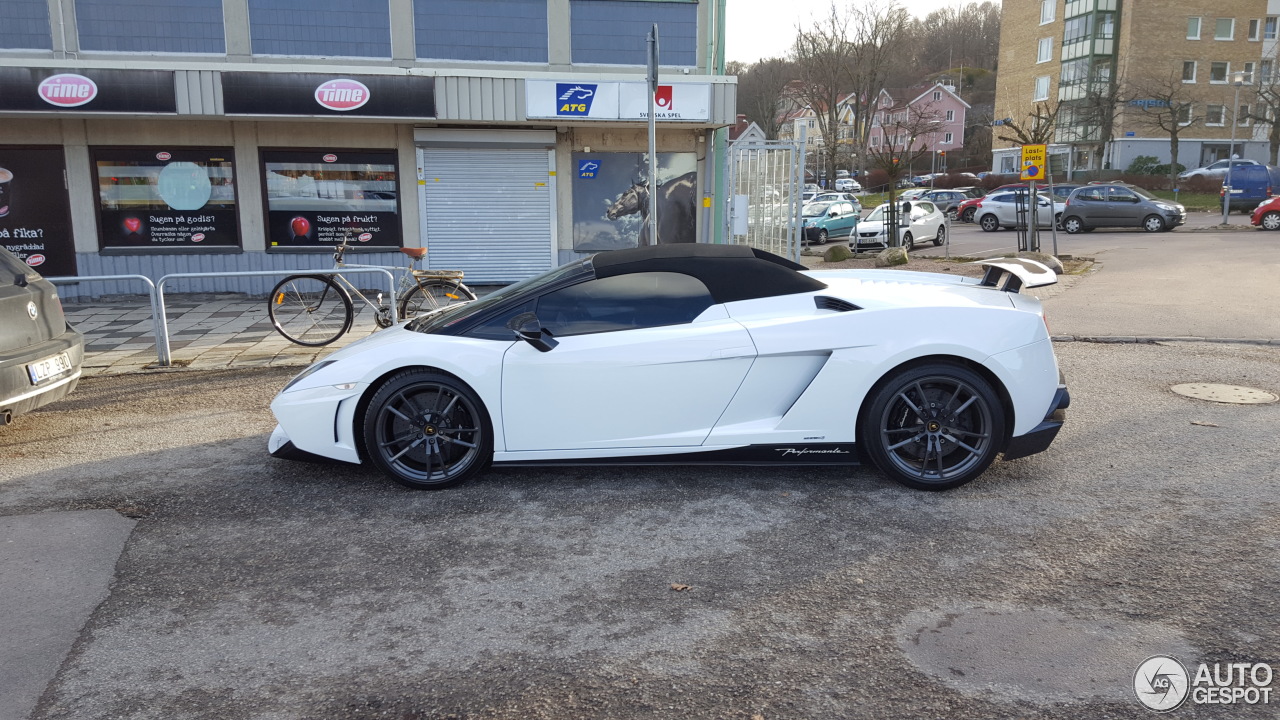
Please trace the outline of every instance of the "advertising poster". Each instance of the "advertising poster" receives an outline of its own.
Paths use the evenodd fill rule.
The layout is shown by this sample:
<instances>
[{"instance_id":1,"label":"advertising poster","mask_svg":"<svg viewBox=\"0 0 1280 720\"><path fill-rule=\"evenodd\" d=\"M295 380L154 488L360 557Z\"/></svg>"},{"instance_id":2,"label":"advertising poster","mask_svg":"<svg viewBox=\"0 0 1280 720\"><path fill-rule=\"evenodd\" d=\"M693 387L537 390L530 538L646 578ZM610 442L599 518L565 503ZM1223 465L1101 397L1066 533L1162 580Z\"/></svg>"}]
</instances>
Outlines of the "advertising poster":
<instances>
[{"instance_id":1,"label":"advertising poster","mask_svg":"<svg viewBox=\"0 0 1280 720\"><path fill-rule=\"evenodd\" d=\"M594 152L590 153L574 153L573 201L574 213L573 233L574 251L594 252L657 244L696 243L696 219L698 192L695 153L658 153L658 192L656 198L658 221L656 237L651 238L648 226L648 169L645 153Z\"/></svg>"},{"instance_id":2,"label":"advertising poster","mask_svg":"<svg viewBox=\"0 0 1280 720\"><path fill-rule=\"evenodd\" d=\"M399 248L401 237L395 151L322 150L312 151L266 151L262 152L267 198L269 248L328 248L345 240L354 247Z\"/></svg>"},{"instance_id":3,"label":"advertising poster","mask_svg":"<svg viewBox=\"0 0 1280 720\"><path fill-rule=\"evenodd\" d=\"M148 149L94 149L93 154L99 190L99 217L102 248L190 249L239 246L232 148L157 147Z\"/></svg>"},{"instance_id":4,"label":"advertising poster","mask_svg":"<svg viewBox=\"0 0 1280 720\"><path fill-rule=\"evenodd\" d=\"M51 277L73 276L77 274L73 239L70 226L68 193L64 183L64 150L60 147L0 146L0 244L43 275Z\"/></svg>"}]
</instances>

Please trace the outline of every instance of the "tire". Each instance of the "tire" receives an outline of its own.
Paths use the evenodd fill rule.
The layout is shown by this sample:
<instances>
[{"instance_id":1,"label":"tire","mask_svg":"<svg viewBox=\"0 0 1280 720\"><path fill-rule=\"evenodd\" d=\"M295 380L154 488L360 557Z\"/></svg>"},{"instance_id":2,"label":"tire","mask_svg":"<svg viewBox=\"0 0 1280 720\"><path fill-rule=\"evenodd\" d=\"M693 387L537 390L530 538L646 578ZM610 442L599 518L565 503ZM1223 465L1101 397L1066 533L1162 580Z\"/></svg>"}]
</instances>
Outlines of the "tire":
<instances>
[{"instance_id":1,"label":"tire","mask_svg":"<svg viewBox=\"0 0 1280 720\"><path fill-rule=\"evenodd\" d=\"M973 223L976 212L976 207L969 207L964 210L961 216L961 220L966 223Z\"/></svg>"},{"instance_id":2,"label":"tire","mask_svg":"<svg viewBox=\"0 0 1280 720\"><path fill-rule=\"evenodd\" d=\"M1160 232L1166 229L1166 224L1163 218L1157 215L1153 214L1145 217L1142 222L1143 229L1147 232Z\"/></svg>"},{"instance_id":3,"label":"tire","mask_svg":"<svg viewBox=\"0 0 1280 720\"><path fill-rule=\"evenodd\" d=\"M287 339L299 345L315 347L328 345L350 330L353 318L353 306L349 293L329 277L317 275L296 275L285 278L274 287L268 299L268 314L275 329Z\"/></svg>"},{"instance_id":4,"label":"tire","mask_svg":"<svg viewBox=\"0 0 1280 720\"><path fill-rule=\"evenodd\" d=\"M401 297L398 308L400 320L408 320L421 313L458 303L477 299L475 293L460 282L453 282L445 280L427 280L412 288Z\"/></svg>"},{"instance_id":5,"label":"tire","mask_svg":"<svg viewBox=\"0 0 1280 720\"><path fill-rule=\"evenodd\" d=\"M1062 225L1061 226L1062 213L1056 213L1054 217L1054 223L1056 228L1061 229Z\"/></svg>"},{"instance_id":6,"label":"tire","mask_svg":"<svg viewBox=\"0 0 1280 720\"><path fill-rule=\"evenodd\" d=\"M1280 212L1271 211L1265 214L1261 219L1261 226L1263 229L1271 231L1280 230Z\"/></svg>"},{"instance_id":7,"label":"tire","mask_svg":"<svg viewBox=\"0 0 1280 720\"><path fill-rule=\"evenodd\" d=\"M482 472L492 461L492 424L484 405L469 387L447 374L413 368L392 376L374 393L363 416L362 435L364 453L375 466L400 484L412 489L437 490L455 486Z\"/></svg>"},{"instance_id":8,"label":"tire","mask_svg":"<svg viewBox=\"0 0 1280 720\"><path fill-rule=\"evenodd\" d=\"M940 225L936 236L933 240L934 246L942 246L946 241L946 223Z\"/></svg>"},{"instance_id":9,"label":"tire","mask_svg":"<svg viewBox=\"0 0 1280 720\"><path fill-rule=\"evenodd\" d=\"M818 232L814 242L817 245L823 245L827 244L829 238L827 229L820 229Z\"/></svg>"},{"instance_id":10,"label":"tire","mask_svg":"<svg viewBox=\"0 0 1280 720\"><path fill-rule=\"evenodd\" d=\"M1005 412L996 392L984 378L969 369L950 363L932 363L904 369L879 385L869 398L868 408L860 422L860 439L874 464L895 482L920 490L948 490L962 485L981 475L995 458L1004 439Z\"/></svg>"},{"instance_id":11,"label":"tire","mask_svg":"<svg viewBox=\"0 0 1280 720\"><path fill-rule=\"evenodd\" d=\"M1080 218L1073 216L1062 219L1062 227L1068 234L1077 234L1086 230L1084 224Z\"/></svg>"},{"instance_id":12,"label":"tire","mask_svg":"<svg viewBox=\"0 0 1280 720\"><path fill-rule=\"evenodd\" d=\"M906 250L911 252L914 248L914 239L912 233L908 230L901 238L901 246Z\"/></svg>"},{"instance_id":13,"label":"tire","mask_svg":"<svg viewBox=\"0 0 1280 720\"><path fill-rule=\"evenodd\" d=\"M981 217L980 221L980 225L983 231L990 232L994 232L1000 229L1000 224L998 218L992 214L986 214Z\"/></svg>"}]
</instances>

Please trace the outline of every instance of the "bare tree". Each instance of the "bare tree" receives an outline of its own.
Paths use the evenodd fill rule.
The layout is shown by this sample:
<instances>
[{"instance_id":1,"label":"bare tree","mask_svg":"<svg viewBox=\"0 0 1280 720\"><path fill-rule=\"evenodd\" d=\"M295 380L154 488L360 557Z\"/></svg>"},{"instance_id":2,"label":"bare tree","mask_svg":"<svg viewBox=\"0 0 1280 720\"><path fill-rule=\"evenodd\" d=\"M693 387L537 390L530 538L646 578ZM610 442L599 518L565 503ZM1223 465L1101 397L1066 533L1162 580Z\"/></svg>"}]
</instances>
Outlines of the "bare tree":
<instances>
[{"instance_id":1,"label":"bare tree","mask_svg":"<svg viewBox=\"0 0 1280 720\"><path fill-rule=\"evenodd\" d=\"M730 62L725 71L738 77L737 103L740 111L759 126L767 138L777 138L780 125L780 111L786 86L795 77L795 69L789 61L779 58L766 58L748 66L741 63Z\"/></svg>"},{"instance_id":2,"label":"bare tree","mask_svg":"<svg viewBox=\"0 0 1280 720\"><path fill-rule=\"evenodd\" d=\"M1196 115L1194 97L1188 85L1183 82L1180 75L1171 74L1162 76L1154 74L1134 79L1130 86L1135 97L1126 104L1126 112L1140 124L1167 134L1170 140L1170 182L1172 187L1177 187L1179 140L1181 134L1204 121L1203 115Z\"/></svg>"},{"instance_id":3,"label":"bare tree","mask_svg":"<svg viewBox=\"0 0 1280 720\"><path fill-rule=\"evenodd\" d=\"M891 228L890 245L896 247L900 245L897 227L896 189L899 181L909 174L913 162L929 153L928 139L940 131L943 126L942 114L930 104L908 105L910 98L904 98L887 105L878 103L875 115L871 118L875 140L866 150L867 165L870 169L883 171L888 177L888 216Z\"/></svg>"},{"instance_id":4,"label":"bare tree","mask_svg":"<svg viewBox=\"0 0 1280 720\"><path fill-rule=\"evenodd\" d=\"M839 147L838 137L840 113L839 104L850 82L850 68L854 65L853 47L846 38L849 25L848 17L840 12L833 2L826 17L813 23L808 29L798 28L791 55L799 82L795 86L794 96L814 113L817 128L823 139L822 152L825 156L826 166L834 171L838 159Z\"/></svg>"},{"instance_id":5,"label":"bare tree","mask_svg":"<svg viewBox=\"0 0 1280 720\"><path fill-rule=\"evenodd\" d=\"M1280 45L1277 45L1277 50L1264 57L1260 64L1260 69L1254 77L1245 80L1253 85L1251 89L1255 91L1255 101L1247 113L1241 113L1241 117L1267 127L1267 136L1269 143L1268 157L1274 165L1280 162L1280 87L1277 83L1275 68L1280 66Z\"/></svg>"},{"instance_id":6,"label":"bare tree","mask_svg":"<svg viewBox=\"0 0 1280 720\"><path fill-rule=\"evenodd\" d=\"M1053 140L1060 107L1059 102L1045 102L1034 104L1033 112L1024 119L1004 118L995 134L998 139L1021 145L1047 144Z\"/></svg>"},{"instance_id":7,"label":"bare tree","mask_svg":"<svg viewBox=\"0 0 1280 720\"><path fill-rule=\"evenodd\" d=\"M850 5L847 39L852 53L848 77L849 103L853 111L853 140L856 147L866 148L879 93L887 85L890 69L901 60L910 18L909 13L894 0L884 3ZM869 164L864 163L864 168L870 168Z\"/></svg>"}]
</instances>

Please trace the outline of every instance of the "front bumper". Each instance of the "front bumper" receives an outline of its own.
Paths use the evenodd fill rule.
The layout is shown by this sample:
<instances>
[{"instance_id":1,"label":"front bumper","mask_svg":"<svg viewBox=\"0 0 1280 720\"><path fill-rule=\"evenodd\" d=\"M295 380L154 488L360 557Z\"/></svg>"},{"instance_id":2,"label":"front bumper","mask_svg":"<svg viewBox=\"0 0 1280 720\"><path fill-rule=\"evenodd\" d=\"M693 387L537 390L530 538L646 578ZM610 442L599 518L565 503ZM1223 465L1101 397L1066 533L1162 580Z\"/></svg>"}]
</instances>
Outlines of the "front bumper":
<instances>
[{"instance_id":1,"label":"front bumper","mask_svg":"<svg viewBox=\"0 0 1280 720\"><path fill-rule=\"evenodd\" d=\"M1055 438L1065 421L1065 410L1070 406L1070 394L1065 384L1060 383L1043 421L1029 432L1010 440L1003 454L1003 460L1014 460L1042 452L1048 448Z\"/></svg>"}]
</instances>

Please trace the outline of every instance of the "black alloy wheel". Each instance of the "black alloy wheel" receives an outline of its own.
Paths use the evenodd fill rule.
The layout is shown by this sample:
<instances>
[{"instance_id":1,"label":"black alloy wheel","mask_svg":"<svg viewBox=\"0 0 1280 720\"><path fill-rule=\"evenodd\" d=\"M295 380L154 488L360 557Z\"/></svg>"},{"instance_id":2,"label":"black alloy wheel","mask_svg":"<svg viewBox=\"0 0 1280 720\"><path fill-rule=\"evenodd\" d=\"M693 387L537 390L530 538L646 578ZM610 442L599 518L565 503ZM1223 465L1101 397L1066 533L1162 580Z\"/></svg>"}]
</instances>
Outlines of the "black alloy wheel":
<instances>
[{"instance_id":1,"label":"black alloy wheel","mask_svg":"<svg viewBox=\"0 0 1280 720\"><path fill-rule=\"evenodd\" d=\"M365 452L374 465L401 484L412 489L438 490L459 484L483 471L492 460L492 425L484 405L469 387L449 375L422 369L404 370L391 377L374 394L363 416L363 439Z\"/></svg>"},{"instance_id":2,"label":"black alloy wheel","mask_svg":"<svg viewBox=\"0 0 1280 720\"><path fill-rule=\"evenodd\" d=\"M970 223L974 222L974 217L976 213L976 207L969 207L964 210L961 219L963 222Z\"/></svg>"},{"instance_id":3,"label":"black alloy wheel","mask_svg":"<svg viewBox=\"0 0 1280 720\"><path fill-rule=\"evenodd\" d=\"M861 439L877 467L895 481L912 488L926 490L945 490L960 486L979 476L994 460L1004 440L1005 414L996 392L983 377L964 367L948 363L933 363L904 370L879 387L870 398L869 408L861 422Z\"/></svg>"}]
</instances>

